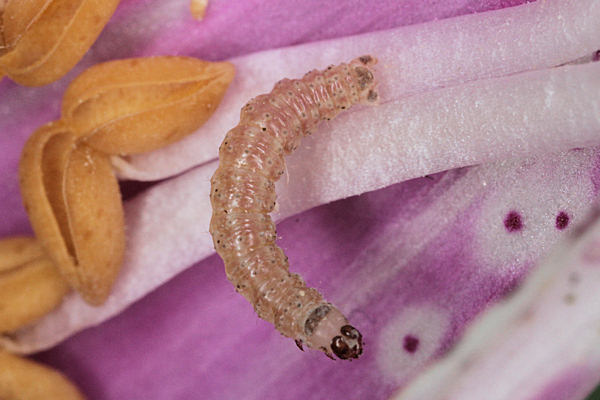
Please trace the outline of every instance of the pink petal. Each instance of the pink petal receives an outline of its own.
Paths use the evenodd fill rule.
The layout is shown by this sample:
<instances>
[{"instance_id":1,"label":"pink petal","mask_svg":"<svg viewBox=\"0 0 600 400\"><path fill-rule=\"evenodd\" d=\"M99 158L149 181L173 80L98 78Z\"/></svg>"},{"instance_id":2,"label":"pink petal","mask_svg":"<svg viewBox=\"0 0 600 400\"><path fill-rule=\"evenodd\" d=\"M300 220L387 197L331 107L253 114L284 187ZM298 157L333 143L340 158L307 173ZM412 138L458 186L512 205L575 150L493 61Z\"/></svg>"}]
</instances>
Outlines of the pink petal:
<instances>
[{"instance_id":1,"label":"pink petal","mask_svg":"<svg viewBox=\"0 0 600 400\"><path fill-rule=\"evenodd\" d=\"M419 377L411 386L397 396L396 400L415 400L429 398L485 399L494 400L507 399L516 397L535 400L550 399L577 399L585 397L600 379L600 336L597 331L600 324L598 286L600 282L600 220L597 208L594 214L574 237L557 247L529 277L524 285L506 301L490 309L471 326L453 352Z\"/></svg>"}]
</instances>

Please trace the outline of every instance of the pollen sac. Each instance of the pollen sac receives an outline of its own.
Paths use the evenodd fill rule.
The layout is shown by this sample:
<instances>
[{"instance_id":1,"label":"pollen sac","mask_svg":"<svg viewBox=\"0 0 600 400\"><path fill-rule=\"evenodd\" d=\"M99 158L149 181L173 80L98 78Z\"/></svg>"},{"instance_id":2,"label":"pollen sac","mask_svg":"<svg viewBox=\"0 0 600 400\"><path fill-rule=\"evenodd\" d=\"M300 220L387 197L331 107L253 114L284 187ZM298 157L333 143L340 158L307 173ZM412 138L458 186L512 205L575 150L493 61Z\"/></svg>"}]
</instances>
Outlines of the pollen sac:
<instances>
[{"instance_id":1,"label":"pollen sac","mask_svg":"<svg viewBox=\"0 0 600 400\"><path fill-rule=\"evenodd\" d=\"M31 237L14 237L0 240L0 311L0 333L13 332L34 322L60 304L64 296L70 290L68 285L53 262L48 258L36 239Z\"/></svg>"},{"instance_id":2,"label":"pollen sac","mask_svg":"<svg viewBox=\"0 0 600 400\"><path fill-rule=\"evenodd\" d=\"M67 73L84 55L96 39L112 15L120 0L91 1L87 0L6 0L0 15L0 30L3 34L3 48L0 52L0 70L17 83L28 86L41 86L57 80Z\"/></svg>"},{"instance_id":3,"label":"pollen sac","mask_svg":"<svg viewBox=\"0 0 600 400\"><path fill-rule=\"evenodd\" d=\"M30 138L24 147L19 168L20 184L23 201L34 231L43 248L70 285L80 293L89 304L101 304L107 298L122 263L125 245L124 218L119 188L108 157L84 145L76 145L76 138L62 122L55 122L41 127Z\"/></svg>"},{"instance_id":4,"label":"pollen sac","mask_svg":"<svg viewBox=\"0 0 600 400\"><path fill-rule=\"evenodd\" d=\"M189 57L165 57L137 58L111 61L93 66L82 73L71 83L64 94L61 114L64 121L69 125L75 136L92 148L111 155L124 155L150 151L170 144L193 132L206 122L217 108L234 76L234 66L226 62L209 62Z\"/></svg>"}]
</instances>

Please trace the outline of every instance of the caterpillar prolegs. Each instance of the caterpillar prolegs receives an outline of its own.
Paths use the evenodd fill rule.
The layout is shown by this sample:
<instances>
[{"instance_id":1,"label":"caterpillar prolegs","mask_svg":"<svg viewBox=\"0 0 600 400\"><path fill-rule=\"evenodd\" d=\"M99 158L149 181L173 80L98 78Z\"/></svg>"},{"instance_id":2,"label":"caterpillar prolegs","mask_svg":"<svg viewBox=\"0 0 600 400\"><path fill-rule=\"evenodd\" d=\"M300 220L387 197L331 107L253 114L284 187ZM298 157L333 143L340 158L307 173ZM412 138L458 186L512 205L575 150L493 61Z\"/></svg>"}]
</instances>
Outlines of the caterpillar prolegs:
<instances>
[{"instance_id":1,"label":"caterpillar prolegs","mask_svg":"<svg viewBox=\"0 0 600 400\"><path fill-rule=\"evenodd\" d=\"M211 201L213 212L210 228L215 248L224 261L227 277L235 286L237 291L253 304L258 316L272 323L285 336L293 338L302 350L302 344L322 351L333 359L332 353L343 359L357 358L362 352L362 337L359 331L350 325L342 313L330 303L326 302L316 289L307 287L300 275L290 273L288 259L277 245L275 226L269 214L275 207L275 182L283 175L285 167L284 156L296 149L302 137L309 134L321 121L330 119L357 103L374 104L378 98L372 67L377 59L367 55L322 71L313 70L300 79L283 79L277 83L271 93L261 95L251 100L242 108L239 124L228 132L219 149L219 166L211 180Z\"/></svg>"}]
</instances>

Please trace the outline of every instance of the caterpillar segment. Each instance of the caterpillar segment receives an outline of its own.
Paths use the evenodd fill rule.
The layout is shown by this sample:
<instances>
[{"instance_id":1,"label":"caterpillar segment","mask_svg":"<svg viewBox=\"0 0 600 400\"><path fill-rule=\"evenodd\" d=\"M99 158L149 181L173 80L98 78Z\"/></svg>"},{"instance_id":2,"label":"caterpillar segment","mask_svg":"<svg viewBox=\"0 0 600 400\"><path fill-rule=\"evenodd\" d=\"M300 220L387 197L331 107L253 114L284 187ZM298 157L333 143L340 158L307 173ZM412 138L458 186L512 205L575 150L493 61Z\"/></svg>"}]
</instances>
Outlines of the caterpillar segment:
<instances>
[{"instance_id":1,"label":"caterpillar segment","mask_svg":"<svg viewBox=\"0 0 600 400\"><path fill-rule=\"evenodd\" d=\"M239 124L228 132L219 149L219 166L211 180L211 201L213 212L210 228L215 248L224 261L226 274L235 287L253 306L259 317L273 324L280 333L295 340L299 348L307 347L323 351L328 356L351 360L359 357L363 350L362 335L348 321L346 317L314 288L309 288L300 276L290 272L288 259L276 242L276 228L269 214L276 205L275 183L285 172L285 157L297 148L302 137L310 134L322 121L329 120L356 104L377 104L378 97L373 69L377 59L367 55L322 71L313 70L300 79L284 79L276 83L272 91L250 100L241 110Z\"/></svg>"}]
</instances>

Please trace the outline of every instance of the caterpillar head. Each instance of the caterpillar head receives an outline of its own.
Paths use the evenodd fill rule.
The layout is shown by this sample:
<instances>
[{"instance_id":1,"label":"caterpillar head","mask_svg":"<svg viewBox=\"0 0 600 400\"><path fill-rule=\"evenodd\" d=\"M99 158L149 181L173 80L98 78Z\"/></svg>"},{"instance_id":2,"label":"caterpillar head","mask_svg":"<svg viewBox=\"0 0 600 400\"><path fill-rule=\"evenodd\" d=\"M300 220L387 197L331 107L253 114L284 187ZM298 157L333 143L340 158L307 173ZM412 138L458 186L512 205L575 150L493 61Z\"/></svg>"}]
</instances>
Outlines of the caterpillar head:
<instances>
[{"instance_id":1,"label":"caterpillar head","mask_svg":"<svg viewBox=\"0 0 600 400\"><path fill-rule=\"evenodd\" d=\"M362 353L363 348L362 341L362 336L358 330L351 325L348 324L341 327L340 331L341 335L338 335L333 338L330 346L335 355L341 359L351 359L358 358Z\"/></svg>"},{"instance_id":2,"label":"caterpillar head","mask_svg":"<svg viewBox=\"0 0 600 400\"><path fill-rule=\"evenodd\" d=\"M369 55L364 55L353 60L350 64L352 72L355 76L355 81L358 85L359 97L361 102L369 104L377 103L379 97L376 88L377 83L375 79L372 67L377 63L377 59Z\"/></svg>"},{"instance_id":3,"label":"caterpillar head","mask_svg":"<svg viewBox=\"0 0 600 400\"><path fill-rule=\"evenodd\" d=\"M349 324L347 320L340 311L328 304L320 306L313 311L305 322L305 333L307 333L307 338L306 343L309 347L323 351L329 357L334 359L333 355L344 360L350 360L358 358L362 353L363 349L362 336L358 330Z\"/></svg>"}]
</instances>

